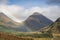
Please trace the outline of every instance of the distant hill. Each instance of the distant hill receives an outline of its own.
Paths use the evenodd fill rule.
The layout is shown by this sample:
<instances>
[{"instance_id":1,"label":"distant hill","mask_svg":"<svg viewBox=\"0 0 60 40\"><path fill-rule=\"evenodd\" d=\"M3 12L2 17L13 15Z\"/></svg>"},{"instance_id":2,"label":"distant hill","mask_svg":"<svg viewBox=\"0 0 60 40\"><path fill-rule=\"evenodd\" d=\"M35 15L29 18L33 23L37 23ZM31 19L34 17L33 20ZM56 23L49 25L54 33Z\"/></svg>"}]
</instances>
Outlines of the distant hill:
<instances>
[{"instance_id":1,"label":"distant hill","mask_svg":"<svg viewBox=\"0 0 60 40\"><path fill-rule=\"evenodd\" d=\"M53 23L52 21L43 15L37 12L34 13L25 20L25 25L33 31L36 31L40 29Z\"/></svg>"}]
</instances>

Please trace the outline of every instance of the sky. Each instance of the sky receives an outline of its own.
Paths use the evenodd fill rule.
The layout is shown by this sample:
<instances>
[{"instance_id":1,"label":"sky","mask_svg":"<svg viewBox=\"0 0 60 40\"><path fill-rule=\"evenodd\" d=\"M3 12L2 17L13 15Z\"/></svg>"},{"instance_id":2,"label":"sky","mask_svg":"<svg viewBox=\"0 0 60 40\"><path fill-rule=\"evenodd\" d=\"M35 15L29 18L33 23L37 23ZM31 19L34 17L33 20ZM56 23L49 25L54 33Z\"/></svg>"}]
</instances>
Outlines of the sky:
<instances>
[{"instance_id":1,"label":"sky","mask_svg":"<svg viewBox=\"0 0 60 40\"><path fill-rule=\"evenodd\" d=\"M25 20L31 15L35 12L40 12L38 13L42 14L53 21L54 21L58 18L60 17L60 0L0 0L0 12L3 12L5 14L13 20L17 22L21 22Z\"/></svg>"}]
</instances>

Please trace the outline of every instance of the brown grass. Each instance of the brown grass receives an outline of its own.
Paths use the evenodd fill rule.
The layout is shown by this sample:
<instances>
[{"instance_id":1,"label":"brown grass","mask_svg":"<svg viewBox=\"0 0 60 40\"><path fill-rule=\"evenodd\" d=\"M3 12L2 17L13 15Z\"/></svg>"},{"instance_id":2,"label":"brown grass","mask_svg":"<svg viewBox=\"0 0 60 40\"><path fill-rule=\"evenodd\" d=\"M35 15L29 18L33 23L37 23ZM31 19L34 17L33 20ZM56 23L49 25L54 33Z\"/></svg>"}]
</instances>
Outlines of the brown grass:
<instances>
[{"instance_id":1,"label":"brown grass","mask_svg":"<svg viewBox=\"0 0 60 40\"><path fill-rule=\"evenodd\" d=\"M5 33L0 32L0 40L51 40L51 38L37 38L25 37L21 37L13 35L9 34L11 35L9 35Z\"/></svg>"}]
</instances>

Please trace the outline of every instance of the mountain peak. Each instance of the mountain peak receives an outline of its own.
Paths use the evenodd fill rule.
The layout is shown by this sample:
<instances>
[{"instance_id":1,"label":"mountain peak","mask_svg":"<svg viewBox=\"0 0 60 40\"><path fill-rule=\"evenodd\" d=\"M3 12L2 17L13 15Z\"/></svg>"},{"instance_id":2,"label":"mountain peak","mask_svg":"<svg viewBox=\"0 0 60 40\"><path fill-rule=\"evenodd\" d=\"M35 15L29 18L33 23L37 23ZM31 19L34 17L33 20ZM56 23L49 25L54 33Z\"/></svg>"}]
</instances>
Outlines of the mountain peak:
<instances>
[{"instance_id":1,"label":"mountain peak","mask_svg":"<svg viewBox=\"0 0 60 40\"><path fill-rule=\"evenodd\" d=\"M2 12L0 12L0 17L8 17Z\"/></svg>"},{"instance_id":2,"label":"mountain peak","mask_svg":"<svg viewBox=\"0 0 60 40\"><path fill-rule=\"evenodd\" d=\"M0 12L0 14L5 14L2 12Z\"/></svg>"},{"instance_id":3,"label":"mountain peak","mask_svg":"<svg viewBox=\"0 0 60 40\"><path fill-rule=\"evenodd\" d=\"M56 22L60 22L60 16L56 21Z\"/></svg>"},{"instance_id":4,"label":"mountain peak","mask_svg":"<svg viewBox=\"0 0 60 40\"><path fill-rule=\"evenodd\" d=\"M34 12L33 15L40 15L40 13L38 12Z\"/></svg>"},{"instance_id":5,"label":"mountain peak","mask_svg":"<svg viewBox=\"0 0 60 40\"><path fill-rule=\"evenodd\" d=\"M52 22L52 21L43 15L37 12L34 13L25 20L25 22L26 26L32 30L32 31L36 31L46 26L51 24Z\"/></svg>"}]
</instances>

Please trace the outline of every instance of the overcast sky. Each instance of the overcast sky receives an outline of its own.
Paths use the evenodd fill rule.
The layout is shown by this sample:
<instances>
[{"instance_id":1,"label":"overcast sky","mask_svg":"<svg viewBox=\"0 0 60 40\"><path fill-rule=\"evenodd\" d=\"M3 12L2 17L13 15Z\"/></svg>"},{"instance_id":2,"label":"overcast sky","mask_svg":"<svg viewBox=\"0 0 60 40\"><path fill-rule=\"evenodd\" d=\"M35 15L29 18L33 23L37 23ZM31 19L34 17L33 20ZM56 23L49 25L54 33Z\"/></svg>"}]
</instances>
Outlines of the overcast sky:
<instances>
[{"instance_id":1,"label":"overcast sky","mask_svg":"<svg viewBox=\"0 0 60 40\"><path fill-rule=\"evenodd\" d=\"M0 12L1 12L5 13L8 17L12 18L14 21L19 22L20 22L26 19L32 14L35 12L38 12L42 14L53 21L55 21L59 16L60 18L60 0L0 0Z\"/></svg>"}]
</instances>

